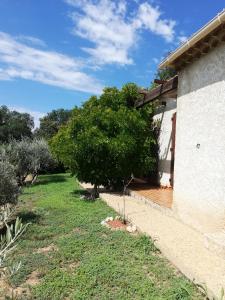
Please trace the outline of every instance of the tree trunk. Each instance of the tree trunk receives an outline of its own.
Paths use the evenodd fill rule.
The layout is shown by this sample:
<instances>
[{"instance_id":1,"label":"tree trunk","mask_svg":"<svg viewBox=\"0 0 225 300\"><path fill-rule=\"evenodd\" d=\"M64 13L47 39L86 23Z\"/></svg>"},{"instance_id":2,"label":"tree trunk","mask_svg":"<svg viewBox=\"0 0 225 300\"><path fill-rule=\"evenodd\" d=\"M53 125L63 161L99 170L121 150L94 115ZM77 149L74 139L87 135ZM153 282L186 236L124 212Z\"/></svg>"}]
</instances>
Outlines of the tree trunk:
<instances>
[{"instance_id":1,"label":"tree trunk","mask_svg":"<svg viewBox=\"0 0 225 300\"><path fill-rule=\"evenodd\" d=\"M93 199L95 199L99 197L98 187L97 184L94 184L94 186L92 194Z\"/></svg>"},{"instance_id":2,"label":"tree trunk","mask_svg":"<svg viewBox=\"0 0 225 300\"><path fill-rule=\"evenodd\" d=\"M34 184L36 182L38 174L36 172L33 176L31 183L32 184Z\"/></svg>"}]
</instances>

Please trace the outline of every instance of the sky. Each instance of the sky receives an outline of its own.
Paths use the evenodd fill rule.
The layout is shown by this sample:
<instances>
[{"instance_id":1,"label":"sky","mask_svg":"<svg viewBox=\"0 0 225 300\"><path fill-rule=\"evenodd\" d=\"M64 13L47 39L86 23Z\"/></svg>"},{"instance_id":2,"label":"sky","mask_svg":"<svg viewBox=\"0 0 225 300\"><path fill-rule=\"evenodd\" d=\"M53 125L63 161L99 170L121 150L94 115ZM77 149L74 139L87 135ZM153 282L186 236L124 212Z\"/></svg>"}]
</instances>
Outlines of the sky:
<instances>
[{"instance_id":1,"label":"sky","mask_svg":"<svg viewBox=\"0 0 225 300\"><path fill-rule=\"evenodd\" d=\"M172 0L39 0L0 0L0 105L6 105L10 108L22 112L28 112L34 117L36 126L38 126L38 120L51 110L61 108L70 109L83 103L92 95L100 95L105 86L115 86L119 88L127 82L134 82L142 87L148 87L155 76L158 64L168 53L176 48L191 35L221 11L225 6L224 0L192 0L186 1Z\"/></svg>"}]
</instances>

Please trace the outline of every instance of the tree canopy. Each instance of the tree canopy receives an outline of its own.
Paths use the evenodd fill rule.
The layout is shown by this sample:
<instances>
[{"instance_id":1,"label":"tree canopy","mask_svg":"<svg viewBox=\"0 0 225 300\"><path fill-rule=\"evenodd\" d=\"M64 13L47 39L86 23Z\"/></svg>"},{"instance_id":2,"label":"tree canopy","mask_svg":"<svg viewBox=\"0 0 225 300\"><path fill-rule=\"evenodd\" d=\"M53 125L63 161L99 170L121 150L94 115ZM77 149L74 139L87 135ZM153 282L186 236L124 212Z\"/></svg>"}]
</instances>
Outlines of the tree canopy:
<instances>
[{"instance_id":1,"label":"tree canopy","mask_svg":"<svg viewBox=\"0 0 225 300\"><path fill-rule=\"evenodd\" d=\"M151 124L151 116L152 112L151 107L146 107L138 110L134 108L134 104L141 96L135 84L127 84L120 90L116 88L106 88L103 93L99 98L93 96L80 108L75 108L72 113L72 116L68 124L60 128L59 132L53 137L50 144L54 154L59 159L76 174L79 180L92 183L96 186L101 185L108 186L120 184L130 178L132 174L137 176L154 169L155 159L152 149L152 147L155 142Z\"/></svg>"},{"instance_id":2,"label":"tree canopy","mask_svg":"<svg viewBox=\"0 0 225 300\"><path fill-rule=\"evenodd\" d=\"M32 117L27 113L20 113L16 111L11 111L5 106L1 106L0 109L0 142L3 143L7 142L11 139L21 140L22 137L31 137L32 135L32 130L34 127L34 121Z\"/></svg>"},{"instance_id":3,"label":"tree canopy","mask_svg":"<svg viewBox=\"0 0 225 300\"><path fill-rule=\"evenodd\" d=\"M69 119L71 115L71 110L59 109L49 112L47 115L40 119L40 127L36 130L35 131L35 135L39 137L44 137L45 139L49 139L55 135L58 131L61 125L66 124Z\"/></svg>"},{"instance_id":4,"label":"tree canopy","mask_svg":"<svg viewBox=\"0 0 225 300\"><path fill-rule=\"evenodd\" d=\"M173 77L177 74L175 70L171 68L166 68L162 69L158 69L155 75L155 78L163 81L166 80L164 81L168 80ZM154 82L151 82L149 90L150 88L150 90L154 88L155 88L158 84Z\"/></svg>"},{"instance_id":5,"label":"tree canopy","mask_svg":"<svg viewBox=\"0 0 225 300\"><path fill-rule=\"evenodd\" d=\"M20 141L12 140L7 144L3 144L0 148L0 153L6 153L7 161L14 167L14 171L19 185L23 185L25 180L28 175L32 175L33 178L36 177L39 171L49 166L53 161L51 154L49 150L48 143L43 139L39 139L35 138L35 139L24 138Z\"/></svg>"}]
</instances>

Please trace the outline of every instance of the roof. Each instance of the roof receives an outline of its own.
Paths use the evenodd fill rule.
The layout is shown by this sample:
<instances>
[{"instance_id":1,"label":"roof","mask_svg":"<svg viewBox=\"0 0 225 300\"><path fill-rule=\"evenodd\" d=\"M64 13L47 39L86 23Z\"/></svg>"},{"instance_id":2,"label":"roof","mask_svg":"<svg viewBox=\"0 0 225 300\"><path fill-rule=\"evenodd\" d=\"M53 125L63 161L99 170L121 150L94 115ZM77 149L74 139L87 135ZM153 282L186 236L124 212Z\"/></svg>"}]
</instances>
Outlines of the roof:
<instances>
[{"instance_id":1,"label":"roof","mask_svg":"<svg viewBox=\"0 0 225 300\"><path fill-rule=\"evenodd\" d=\"M216 47L219 43L225 41L225 9L221 12L203 27L198 31L194 34L185 42L167 57L160 63L159 68L161 69L167 67L172 67L178 70L182 68L187 64L191 62L195 59L209 52L212 48Z\"/></svg>"},{"instance_id":2,"label":"roof","mask_svg":"<svg viewBox=\"0 0 225 300\"><path fill-rule=\"evenodd\" d=\"M169 98L171 95L175 93L176 94L178 82L178 77L177 75L172 78L160 84L160 85L153 89L149 91L145 91L139 92L144 95L143 100L139 101L135 104L135 107L138 108L142 107L148 103L152 102L157 99L165 95Z\"/></svg>"}]
</instances>

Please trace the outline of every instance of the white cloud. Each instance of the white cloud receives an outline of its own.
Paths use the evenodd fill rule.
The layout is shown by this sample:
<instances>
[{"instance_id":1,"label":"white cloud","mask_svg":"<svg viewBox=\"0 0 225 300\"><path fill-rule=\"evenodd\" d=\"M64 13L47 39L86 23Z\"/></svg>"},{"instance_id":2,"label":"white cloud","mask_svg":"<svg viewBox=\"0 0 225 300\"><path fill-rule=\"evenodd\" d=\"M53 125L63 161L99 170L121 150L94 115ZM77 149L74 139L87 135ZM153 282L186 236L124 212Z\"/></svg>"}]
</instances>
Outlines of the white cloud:
<instances>
[{"instance_id":1,"label":"white cloud","mask_svg":"<svg viewBox=\"0 0 225 300\"><path fill-rule=\"evenodd\" d=\"M36 111L34 111L24 107L14 106L9 106L9 109L12 111L17 111L21 113L27 113L31 115L34 119L35 128L39 127L40 123L39 119L44 117L47 114L42 112Z\"/></svg>"},{"instance_id":2,"label":"white cloud","mask_svg":"<svg viewBox=\"0 0 225 300\"><path fill-rule=\"evenodd\" d=\"M19 35L17 38L18 41L24 42L29 44L43 47L47 46L45 42L42 40L36 37L23 35Z\"/></svg>"},{"instance_id":3,"label":"white cloud","mask_svg":"<svg viewBox=\"0 0 225 300\"><path fill-rule=\"evenodd\" d=\"M148 3L146 2L140 5L138 10L137 17L136 21L135 21L137 28L145 28L145 29L150 31L155 34L162 36L167 42L172 42L174 38L174 33L175 35L174 28L176 24L177 23L173 20L162 19L161 17L162 13L159 8L160 7L154 7Z\"/></svg>"},{"instance_id":4,"label":"white cloud","mask_svg":"<svg viewBox=\"0 0 225 300\"><path fill-rule=\"evenodd\" d=\"M128 1L122 0L115 1L105 0L65 0L66 3L74 7L76 11L70 14L74 24L73 34L81 37L93 43L93 47L86 47L82 49L91 55L97 64L104 64L115 63L123 65L133 63L130 53L131 49L136 45L142 31L144 30L160 36L168 42L172 42L175 34L174 29L176 22L172 20L163 19L160 9L146 2L137 5L136 11L129 12L127 5Z\"/></svg>"},{"instance_id":5,"label":"white cloud","mask_svg":"<svg viewBox=\"0 0 225 300\"><path fill-rule=\"evenodd\" d=\"M178 43L180 44L181 42L181 44L187 41L188 37L183 35L179 36L178 36L177 40L178 38Z\"/></svg>"},{"instance_id":6,"label":"white cloud","mask_svg":"<svg viewBox=\"0 0 225 300\"><path fill-rule=\"evenodd\" d=\"M93 93L100 93L102 89L101 84L93 77L81 70L85 67L80 60L55 52L42 50L28 46L24 43L18 42L17 39L5 33L0 32L0 80L7 80L19 78L35 81L50 85L72 90Z\"/></svg>"},{"instance_id":7,"label":"white cloud","mask_svg":"<svg viewBox=\"0 0 225 300\"><path fill-rule=\"evenodd\" d=\"M126 6L125 2L121 1L117 4L107 0L100 0L96 6L92 1L82 1L82 5L80 5L80 1L73 2L82 10L80 14L76 12L71 15L75 25L73 32L75 34L94 43L96 47L90 48L82 48L85 51L95 58L96 62L103 63L131 64L133 60L128 57L128 51L134 43L136 38L136 33L132 25L125 21Z\"/></svg>"}]
</instances>

